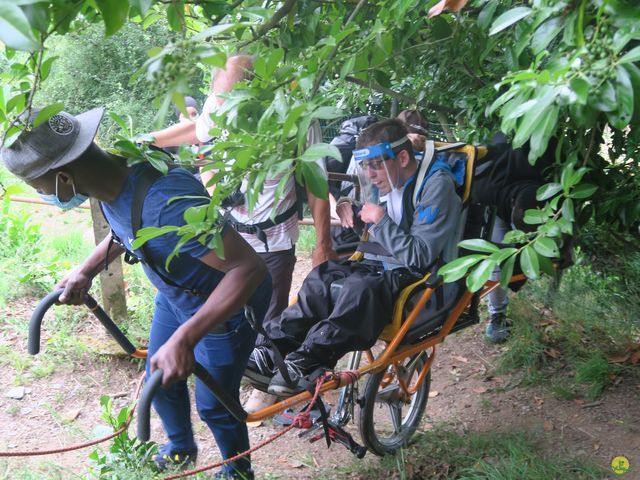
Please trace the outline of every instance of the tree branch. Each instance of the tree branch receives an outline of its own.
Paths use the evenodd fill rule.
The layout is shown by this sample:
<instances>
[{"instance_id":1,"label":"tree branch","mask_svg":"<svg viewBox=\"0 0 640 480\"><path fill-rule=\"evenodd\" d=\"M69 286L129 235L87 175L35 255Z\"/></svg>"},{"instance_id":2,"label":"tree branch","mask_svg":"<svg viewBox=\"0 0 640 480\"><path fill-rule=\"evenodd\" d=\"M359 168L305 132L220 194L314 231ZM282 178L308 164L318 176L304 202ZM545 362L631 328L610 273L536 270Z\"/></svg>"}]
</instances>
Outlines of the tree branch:
<instances>
[{"instance_id":1,"label":"tree branch","mask_svg":"<svg viewBox=\"0 0 640 480\"><path fill-rule=\"evenodd\" d=\"M324 63L324 67L320 70L319 74L316 76L310 96L313 97L317 91L321 84L332 61L335 57L337 53L340 44L338 43L333 49L331 53ZM345 22L342 29L343 31L357 14L362 7L366 2L365 0L360 0Z\"/></svg>"},{"instance_id":2,"label":"tree branch","mask_svg":"<svg viewBox=\"0 0 640 480\"><path fill-rule=\"evenodd\" d=\"M239 45L238 49L241 49L252 43L256 41L267 33L272 29L278 26L279 22L289 13L296 4L296 0L286 0L282 7L276 11L269 21L263 24L254 35L252 39L246 41Z\"/></svg>"},{"instance_id":3,"label":"tree branch","mask_svg":"<svg viewBox=\"0 0 640 480\"><path fill-rule=\"evenodd\" d=\"M399 100L405 103L412 104L416 104L416 98L396 91L379 85L374 82L367 82L352 76L346 76L344 79L351 83L370 88L381 93L383 93ZM449 107L431 102L421 104L421 105L432 110L439 111L456 115L457 111Z\"/></svg>"}]
</instances>

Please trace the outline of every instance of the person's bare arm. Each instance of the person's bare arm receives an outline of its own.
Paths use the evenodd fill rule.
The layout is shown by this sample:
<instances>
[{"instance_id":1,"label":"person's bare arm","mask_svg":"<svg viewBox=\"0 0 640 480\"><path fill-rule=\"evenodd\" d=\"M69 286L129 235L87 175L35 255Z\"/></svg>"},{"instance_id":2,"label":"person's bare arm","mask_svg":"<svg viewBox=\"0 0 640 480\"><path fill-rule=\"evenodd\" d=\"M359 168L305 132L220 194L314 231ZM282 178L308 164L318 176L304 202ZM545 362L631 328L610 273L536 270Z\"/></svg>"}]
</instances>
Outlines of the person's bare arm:
<instances>
[{"instance_id":1,"label":"person's bare arm","mask_svg":"<svg viewBox=\"0 0 640 480\"><path fill-rule=\"evenodd\" d=\"M266 277L267 271L263 261L247 243L232 229L228 229L223 237L224 251L224 261L212 251L199 259L204 263L226 273L203 305L188 321L181 325L151 359L151 371L161 367L164 371L163 385L167 386L178 379L187 377L194 369L194 361L193 349L198 342L215 327L226 321L243 306Z\"/></svg>"},{"instance_id":2,"label":"person's bare arm","mask_svg":"<svg viewBox=\"0 0 640 480\"><path fill-rule=\"evenodd\" d=\"M196 122L186 121L172 125L164 129L149 133L155 138L154 145L161 148L178 146L183 145L190 145L198 143L198 139L196 135Z\"/></svg>"},{"instance_id":3,"label":"person's bare arm","mask_svg":"<svg viewBox=\"0 0 640 480\"><path fill-rule=\"evenodd\" d=\"M110 263L125 251L123 247L114 242L109 249L109 244L111 240L111 234L109 234L99 243L91 254L86 258L84 262L66 276L57 284L55 288L64 288L64 292L60 295L59 299L60 303L78 305L83 303L86 295L91 287L93 278L103 270L108 249L109 255L106 263Z\"/></svg>"},{"instance_id":4,"label":"person's bare arm","mask_svg":"<svg viewBox=\"0 0 640 480\"><path fill-rule=\"evenodd\" d=\"M312 266L314 267L328 260L337 259L338 255L333 249L330 231L330 214L329 201L316 197L307 187L307 196L309 205L314 222L316 233L316 245L312 255Z\"/></svg>"}]
</instances>

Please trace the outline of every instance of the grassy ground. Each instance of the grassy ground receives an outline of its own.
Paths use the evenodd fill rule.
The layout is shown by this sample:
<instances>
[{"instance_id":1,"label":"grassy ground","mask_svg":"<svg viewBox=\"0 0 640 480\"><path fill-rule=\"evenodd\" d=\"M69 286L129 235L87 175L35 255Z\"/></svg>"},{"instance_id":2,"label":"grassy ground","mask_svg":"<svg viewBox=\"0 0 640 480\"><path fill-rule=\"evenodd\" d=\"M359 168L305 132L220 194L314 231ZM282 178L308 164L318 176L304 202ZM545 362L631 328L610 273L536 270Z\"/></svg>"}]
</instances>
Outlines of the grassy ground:
<instances>
[{"instance_id":1,"label":"grassy ground","mask_svg":"<svg viewBox=\"0 0 640 480\"><path fill-rule=\"evenodd\" d=\"M564 480L601 479L607 471L587 458L568 457L559 453L553 455L543 454L538 433L518 432L459 433L449 425L442 424L437 426L431 430L418 436L414 444L397 452L395 456L384 457L381 462L373 464L363 469L359 463L342 467L345 477L357 472L357 478L429 479L484 480Z\"/></svg>"}]
</instances>

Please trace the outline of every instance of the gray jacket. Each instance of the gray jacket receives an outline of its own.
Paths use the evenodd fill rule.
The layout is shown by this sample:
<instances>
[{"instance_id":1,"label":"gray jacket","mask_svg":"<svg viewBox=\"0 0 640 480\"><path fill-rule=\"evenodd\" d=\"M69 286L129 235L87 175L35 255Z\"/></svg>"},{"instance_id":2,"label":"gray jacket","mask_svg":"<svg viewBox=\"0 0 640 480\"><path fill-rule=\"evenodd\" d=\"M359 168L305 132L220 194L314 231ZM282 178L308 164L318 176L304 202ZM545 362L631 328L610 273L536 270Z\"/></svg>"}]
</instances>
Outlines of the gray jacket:
<instances>
[{"instance_id":1,"label":"gray jacket","mask_svg":"<svg viewBox=\"0 0 640 480\"><path fill-rule=\"evenodd\" d=\"M393 257L384 256L366 255L366 258L382 261L390 269L402 267L425 273L438 257L442 255L451 242L455 242L455 236L461 212L462 201L456 192L454 177L448 170L438 170L426 180L412 216L409 219L403 210L401 224L404 228L394 222L386 213L380 222L369 228L370 236L369 240L381 244ZM415 188L421 188L413 183L406 188L404 205L406 211L407 199L410 203Z\"/></svg>"}]
</instances>

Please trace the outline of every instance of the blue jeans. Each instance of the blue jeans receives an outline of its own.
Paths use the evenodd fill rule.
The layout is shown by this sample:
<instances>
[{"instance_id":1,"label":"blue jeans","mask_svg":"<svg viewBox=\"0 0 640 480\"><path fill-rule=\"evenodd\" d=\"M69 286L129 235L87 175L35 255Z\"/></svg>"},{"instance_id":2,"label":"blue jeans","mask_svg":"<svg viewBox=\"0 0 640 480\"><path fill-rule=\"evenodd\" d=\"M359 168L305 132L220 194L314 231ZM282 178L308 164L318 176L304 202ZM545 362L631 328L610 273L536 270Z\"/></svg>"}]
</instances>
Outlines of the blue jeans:
<instances>
[{"instance_id":1,"label":"blue jeans","mask_svg":"<svg viewBox=\"0 0 640 480\"><path fill-rule=\"evenodd\" d=\"M195 359L204 367L219 384L225 386L235 399L239 401L239 392L240 382L256 340L256 334L242 314L237 314L225 323L230 331L220 334L208 334L196 346L194 350ZM229 458L250 448L246 423L236 421L207 387L197 379L195 395L197 409L200 417L209 427L213 434L223 459ZM153 401L154 407L161 419L173 452L196 450L191 421L189 394L186 379L175 383L166 389L160 388ZM165 343L178 327L188 319L174 308L162 294L156 296L156 307L151 328L148 351L148 360ZM224 470L230 472L234 470L245 471L251 468L249 456L241 460L224 466ZM147 375L149 375L149 361L147 361Z\"/></svg>"},{"instance_id":2,"label":"blue jeans","mask_svg":"<svg viewBox=\"0 0 640 480\"><path fill-rule=\"evenodd\" d=\"M488 295L488 311L491 316L498 314L506 314L507 307L509 303L508 290L505 289L499 286ZM506 233L510 231L510 226L504 221L500 217L496 217L492 232L491 239L492 242L497 243L502 242ZM500 267L496 267L489 278L494 281L500 281L501 270Z\"/></svg>"}]
</instances>

